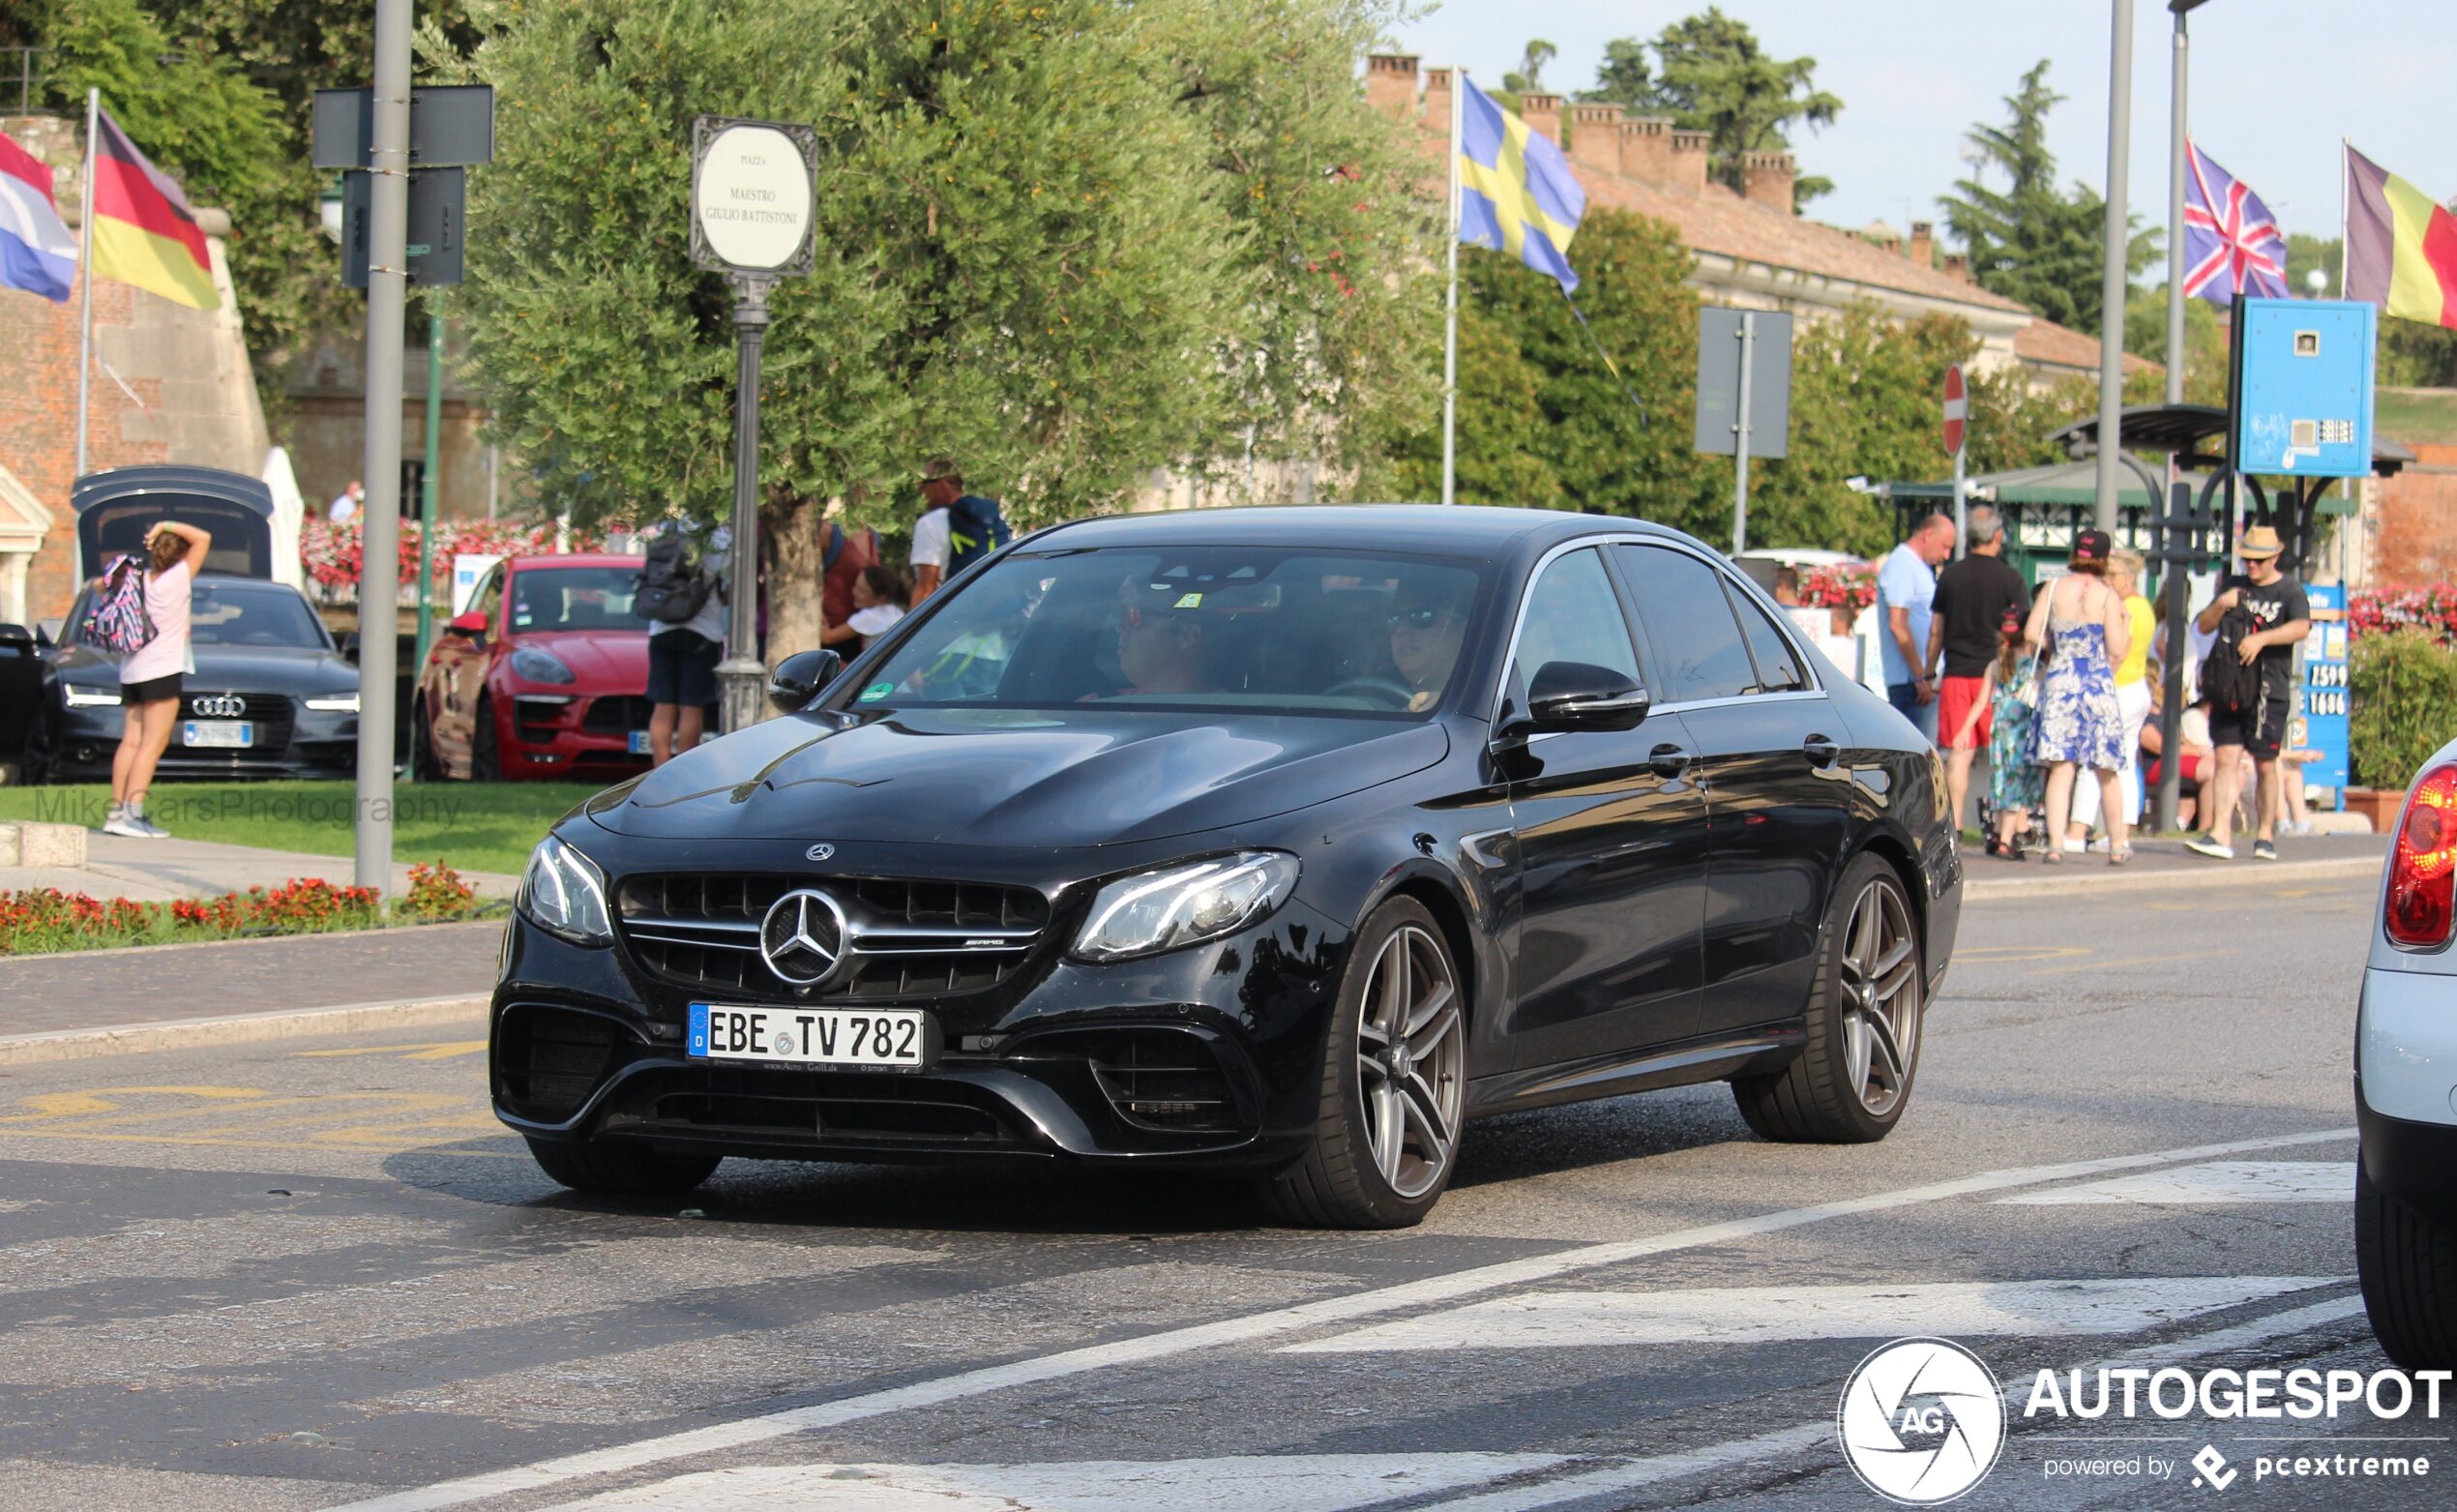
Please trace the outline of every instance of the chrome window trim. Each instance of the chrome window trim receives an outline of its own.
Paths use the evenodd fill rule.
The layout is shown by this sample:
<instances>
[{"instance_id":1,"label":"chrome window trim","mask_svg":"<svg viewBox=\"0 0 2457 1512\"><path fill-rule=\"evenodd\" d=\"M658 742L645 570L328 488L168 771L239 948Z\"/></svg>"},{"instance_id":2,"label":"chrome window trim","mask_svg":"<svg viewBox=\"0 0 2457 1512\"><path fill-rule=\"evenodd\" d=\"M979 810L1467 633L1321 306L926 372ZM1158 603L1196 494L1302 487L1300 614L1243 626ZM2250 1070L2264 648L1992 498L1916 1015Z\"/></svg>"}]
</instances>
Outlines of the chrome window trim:
<instances>
[{"instance_id":1,"label":"chrome window trim","mask_svg":"<svg viewBox=\"0 0 2457 1512\"><path fill-rule=\"evenodd\" d=\"M1825 698L1829 695L1813 661L1804 654L1785 616L1744 576L1732 570L1727 564L1678 539L1626 531L1615 531L1577 537L1549 548L1530 569L1522 591L1505 654L1496 670L1496 685L1489 704L1488 725L1497 724L1507 693L1510 668L1515 667L1532 599L1532 590L1554 561L1575 550L1622 544L1651 547L1685 554L1702 562L1725 580L1728 593L1735 581L1765 613L1780 638L1791 649L1796 664L1812 684L1809 688L1654 704L1652 712L1671 713L1769 699ZM1733 628L1746 644L1746 632L1735 616ZM1650 646L1640 648L1643 667ZM1531 739L1549 738L1550 732Z\"/></svg>"}]
</instances>

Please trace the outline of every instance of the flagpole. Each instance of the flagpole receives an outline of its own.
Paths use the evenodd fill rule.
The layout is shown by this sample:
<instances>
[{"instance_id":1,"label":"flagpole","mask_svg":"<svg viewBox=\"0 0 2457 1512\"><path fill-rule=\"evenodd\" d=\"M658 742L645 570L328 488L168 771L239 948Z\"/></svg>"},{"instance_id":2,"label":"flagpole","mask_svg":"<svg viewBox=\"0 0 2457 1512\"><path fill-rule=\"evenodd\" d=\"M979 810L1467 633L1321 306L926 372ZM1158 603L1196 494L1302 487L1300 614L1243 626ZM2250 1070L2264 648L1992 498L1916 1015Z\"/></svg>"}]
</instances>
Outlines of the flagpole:
<instances>
[{"instance_id":1,"label":"flagpole","mask_svg":"<svg viewBox=\"0 0 2457 1512\"><path fill-rule=\"evenodd\" d=\"M80 231L80 272L79 362L75 424L74 477L81 478L87 471L88 453L87 430L90 382L92 331L91 314L93 278L92 232L94 210L94 185L99 115L99 86L89 90Z\"/></svg>"},{"instance_id":2,"label":"flagpole","mask_svg":"<svg viewBox=\"0 0 2457 1512\"><path fill-rule=\"evenodd\" d=\"M1443 395L1442 465L1440 502L1446 506L1455 503L1457 352L1458 329L1458 255L1461 220L1461 178L1459 166L1465 70L1454 66L1451 72L1451 113L1448 160L1449 173L1446 314Z\"/></svg>"},{"instance_id":3,"label":"flagpole","mask_svg":"<svg viewBox=\"0 0 2457 1512\"><path fill-rule=\"evenodd\" d=\"M2340 262L2336 295L2342 300L2350 298L2347 281L2347 269L2350 241L2351 189L2351 147L2347 139L2341 137L2341 218Z\"/></svg>"}]
</instances>

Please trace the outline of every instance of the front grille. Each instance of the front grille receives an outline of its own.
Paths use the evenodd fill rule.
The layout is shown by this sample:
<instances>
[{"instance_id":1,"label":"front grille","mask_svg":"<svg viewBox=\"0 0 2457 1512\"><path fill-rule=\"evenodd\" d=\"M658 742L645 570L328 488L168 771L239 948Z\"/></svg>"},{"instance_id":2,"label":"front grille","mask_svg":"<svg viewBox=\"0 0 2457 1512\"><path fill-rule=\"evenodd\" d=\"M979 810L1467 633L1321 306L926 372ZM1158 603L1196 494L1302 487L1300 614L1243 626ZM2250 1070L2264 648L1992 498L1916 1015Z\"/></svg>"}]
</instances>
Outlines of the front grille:
<instances>
[{"instance_id":1,"label":"front grille","mask_svg":"<svg viewBox=\"0 0 2457 1512\"><path fill-rule=\"evenodd\" d=\"M614 1023L595 1015L546 1005L518 1004L506 1008L498 1030L497 1091L520 1116L559 1123L578 1111L613 1065L620 1035Z\"/></svg>"},{"instance_id":2,"label":"front grille","mask_svg":"<svg viewBox=\"0 0 2457 1512\"><path fill-rule=\"evenodd\" d=\"M291 698L280 694L254 693L234 695L244 702L243 712L234 715L222 713L202 714L195 712L196 700L234 697L230 693L191 684L182 689L174 735L184 735L184 725L190 721L246 720L255 725L251 745L243 750L209 747L187 748L183 739L180 746L209 755L239 756L248 753L281 753L290 741L297 711Z\"/></svg>"},{"instance_id":3,"label":"front grille","mask_svg":"<svg viewBox=\"0 0 2457 1512\"><path fill-rule=\"evenodd\" d=\"M875 1001L916 996L936 997L982 991L1003 982L1026 962L1049 921L1049 902L1032 889L985 884L871 878L814 878L771 875L668 874L628 877L618 890L618 926L635 959L651 973L696 992L721 992L810 1001ZM828 893L844 912L848 928L846 961L817 989L794 988L771 971L759 951L759 928L770 907L788 891L807 886Z\"/></svg>"},{"instance_id":4,"label":"front grille","mask_svg":"<svg viewBox=\"0 0 2457 1512\"><path fill-rule=\"evenodd\" d=\"M1153 1029L1125 1032L1092 1050L1090 1065L1100 1089L1122 1118L1139 1127L1186 1132L1227 1132L1240 1125L1228 1077L1208 1043L1197 1035L1172 1030Z\"/></svg>"},{"instance_id":5,"label":"front grille","mask_svg":"<svg viewBox=\"0 0 2457 1512\"><path fill-rule=\"evenodd\" d=\"M904 1077L712 1066L694 1069L691 1087L658 1096L651 1115L661 1124L686 1124L713 1134L736 1132L822 1138L834 1143L878 1142L895 1144L1004 1145L1019 1142L1004 1121L985 1105L992 1100L956 1085Z\"/></svg>"},{"instance_id":6,"label":"front grille","mask_svg":"<svg viewBox=\"0 0 2457 1512\"><path fill-rule=\"evenodd\" d=\"M646 697L637 696L609 696L593 698L582 717L581 729L599 733L625 734L648 727L653 706Z\"/></svg>"}]
</instances>

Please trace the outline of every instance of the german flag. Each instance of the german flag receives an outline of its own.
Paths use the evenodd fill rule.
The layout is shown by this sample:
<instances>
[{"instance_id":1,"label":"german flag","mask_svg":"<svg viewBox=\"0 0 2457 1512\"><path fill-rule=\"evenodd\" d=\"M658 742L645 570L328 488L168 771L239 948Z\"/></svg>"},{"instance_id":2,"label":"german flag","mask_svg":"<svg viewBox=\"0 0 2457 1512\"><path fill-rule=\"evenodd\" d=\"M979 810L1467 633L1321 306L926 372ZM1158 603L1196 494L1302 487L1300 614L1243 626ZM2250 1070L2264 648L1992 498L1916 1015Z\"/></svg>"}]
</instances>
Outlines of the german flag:
<instances>
[{"instance_id":1,"label":"german flag","mask_svg":"<svg viewBox=\"0 0 2457 1512\"><path fill-rule=\"evenodd\" d=\"M98 111L93 157L93 222L90 272L129 282L189 307L206 311L219 306L206 240L179 188L147 160L106 111Z\"/></svg>"},{"instance_id":2,"label":"german flag","mask_svg":"<svg viewBox=\"0 0 2457 1512\"><path fill-rule=\"evenodd\" d=\"M2346 297L2375 303L2388 315L2457 329L2457 218L2410 182L2389 173L2348 145L2347 149Z\"/></svg>"}]
</instances>

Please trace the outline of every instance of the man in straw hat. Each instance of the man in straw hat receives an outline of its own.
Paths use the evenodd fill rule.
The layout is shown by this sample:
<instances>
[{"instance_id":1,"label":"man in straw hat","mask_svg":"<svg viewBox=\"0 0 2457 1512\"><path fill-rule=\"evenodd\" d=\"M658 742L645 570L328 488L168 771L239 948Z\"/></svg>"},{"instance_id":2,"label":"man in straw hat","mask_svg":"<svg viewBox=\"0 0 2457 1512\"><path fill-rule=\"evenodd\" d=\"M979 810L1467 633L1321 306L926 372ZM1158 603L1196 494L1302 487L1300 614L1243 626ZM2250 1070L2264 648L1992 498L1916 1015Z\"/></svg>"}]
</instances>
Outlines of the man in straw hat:
<instances>
[{"instance_id":1,"label":"man in straw hat","mask_svg":"<svg viewBox=\"0 0 2457 1512\"><path fill-rule=\"evenodd\" d=\"M2260 670L2260 693L2248 708L2212 709L2210 719L2215 773L2209 787L2209 830L2187 844L2197 853L2217 859L2234 860L2231 835L2247 755L2258 766L2260 815L2253 853L2255 859L2277 860L2273 840L2280 801L2279 756L2291 710L2294 649L2311 631L2308 600L2300 581L2281 570L2282 542L2274 527L2257 523L2245 529L2235 548L2244 571L2222 581L2218 595L2195 619L2203 633L2215 632L2231 608L2243 605L2259 628L2240 641L2235 654Z\"/></svg>"}]
</instances>

